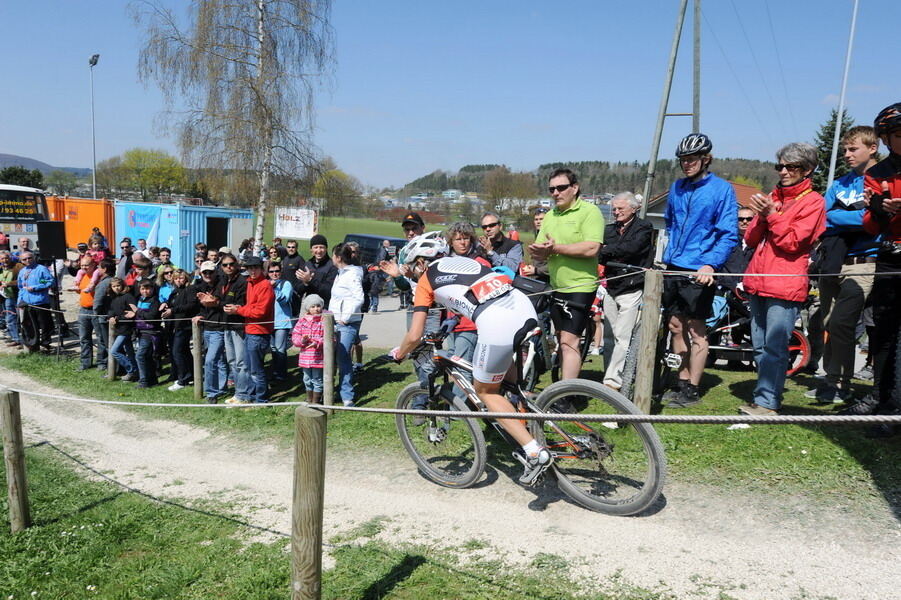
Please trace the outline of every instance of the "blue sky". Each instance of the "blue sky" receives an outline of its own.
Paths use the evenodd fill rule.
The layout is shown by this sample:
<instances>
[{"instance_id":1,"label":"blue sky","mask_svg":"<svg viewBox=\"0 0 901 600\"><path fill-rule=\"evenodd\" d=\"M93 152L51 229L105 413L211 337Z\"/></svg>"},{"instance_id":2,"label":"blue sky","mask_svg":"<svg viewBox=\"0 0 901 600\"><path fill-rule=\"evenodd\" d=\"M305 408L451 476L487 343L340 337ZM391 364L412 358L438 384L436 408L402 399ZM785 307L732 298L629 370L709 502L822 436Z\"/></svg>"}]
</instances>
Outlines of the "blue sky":
<instances>
[{"instance_id":1,"label":"blue sky","mask_svg":"<svg viewBox=\"0 0 901 600\"><path fill-rule=\"evenodd\" d=\"M595 160L647 161L679 0L620 2L589 0L560 4L527 0L391 1L337 1L331 14L337 42L337 68L330 86L318 94L316 144L346 171L372 187L398 186L436 169L455 171L467 163L503 163L515 170L531 169L545 162ZM125 2L31 0L0 3L4 91L0 98L0 152L28 156L58 166L91 166L89 56L101 53L95 76L98 161L137 146L176 150L155 119L163 104L160 92L139 83L136 68L140 34L127 14ZM717 155L771 160L775 149L791 140L809 141L838 99L852 6L852 0L705 0L702 27L702 130L712 137ZM901 4L895 0L862 1L847 97L848 112L859 122L868 123L883 106L901 100L901 79L890 65L896 43L886 38L887 24L901 22ZM691 111L691 16L689 10L669 111ZM669 157L678 139L690 130L690 118L668 118L660 156Z\"/></svg>"}]
</instances>

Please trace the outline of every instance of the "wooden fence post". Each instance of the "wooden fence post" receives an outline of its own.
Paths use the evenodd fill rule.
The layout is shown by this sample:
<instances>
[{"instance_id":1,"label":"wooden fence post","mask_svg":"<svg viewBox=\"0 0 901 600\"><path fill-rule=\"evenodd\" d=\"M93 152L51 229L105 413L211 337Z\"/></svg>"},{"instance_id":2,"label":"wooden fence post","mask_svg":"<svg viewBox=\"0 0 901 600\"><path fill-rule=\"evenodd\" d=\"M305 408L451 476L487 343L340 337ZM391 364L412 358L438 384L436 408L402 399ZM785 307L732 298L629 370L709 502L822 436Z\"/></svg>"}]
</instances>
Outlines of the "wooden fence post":
<instances>
[{"instance_id":1,"label":"wooden fence post","mask_svg":"<svg viewBox=\"0 0 901 600\"><path fill-rule=\"evenodd\" d=\"M325 411L300 406L295 409L295 447L292 515L292 600L319 600L321 596L322 548L326 440L327 417Z\"/></svg>"},{"instance_id":2,"label":"wooden fence post","mask_svg":"<svg viewBox=\"0 0 901 600\"><path fill-rule=\"evenodd\" d=\"M326 311L322 316L323 328L323 388L322 403L327 406L332 406L334 401L335 353L335 346L334 339L335 325L334 314Z\"/></svg>"},{"instance_id":3,"label":"wooden fence post","mask_svg":"<svg viewBox=\"0 0 901 600\"><path fill-rule=\"evenodd\" d=\"M645 274L640 331L633 400L638 409L647 414L650 413L653 390L654 372L657 367L654 363L660 319L660 311L663 282L663 273L658 270L646 270Z\"/></svg>"},{"instance_id":4,"label":"wooden fence post","mask_svg":"<svg viewBox=\"0 0 901 600\"><path fill-rule=\"evenodd\" d=\"M192 342L193 370L194 392L194 401L200 401L203 397L203 372L202 368L203 358L203 341L200 327L200 323L192 320Z\"/></svg>"},{"instance_id":5,"label":"wooden fence post","mask_svg":"<svg viewBox=\"0 0 901 600\"><path fill-rule=\"evenodd\" d=\"M2 427L2 437L7 480L10 525L12 534L27 529L31 524L28 497L24 449L21 420L19 394L4 388L0 393L0 420Z\"/></svg>"},{"instance_id":6,"label":"wooden fence post","mask_svg":"<svg viewBox=\"0 0 901 600\"><path fill-rule=\"evenodd\" d=\"M115 359L112 354L111 349L115 340L115 326L111 319L107 318L108 336L107 348L108 362L108 370L107 377L108 381L115 381L117 370L117 365Z\"/></svg>"}]
</instances>

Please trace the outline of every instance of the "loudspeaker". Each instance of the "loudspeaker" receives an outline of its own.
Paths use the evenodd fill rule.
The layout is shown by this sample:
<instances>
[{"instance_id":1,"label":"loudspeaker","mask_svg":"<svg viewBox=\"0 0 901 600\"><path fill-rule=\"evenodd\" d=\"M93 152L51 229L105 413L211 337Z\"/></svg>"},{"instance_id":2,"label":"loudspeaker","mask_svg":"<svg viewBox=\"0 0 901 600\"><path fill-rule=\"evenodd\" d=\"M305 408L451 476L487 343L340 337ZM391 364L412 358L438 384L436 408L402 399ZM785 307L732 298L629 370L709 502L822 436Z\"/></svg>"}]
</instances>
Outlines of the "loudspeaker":
<instances>
[{"instance_id":1,"label":"loudspeaker","mask_svg":"<svg viewBox=\"0 0 901 600\"><path fill-rule=\"evenodd\" d=\"M60 221L37 221L38 241L38 248L40 259L67 259L67 248L66 244L64 222Z\"/></svg>"}]
</instances>

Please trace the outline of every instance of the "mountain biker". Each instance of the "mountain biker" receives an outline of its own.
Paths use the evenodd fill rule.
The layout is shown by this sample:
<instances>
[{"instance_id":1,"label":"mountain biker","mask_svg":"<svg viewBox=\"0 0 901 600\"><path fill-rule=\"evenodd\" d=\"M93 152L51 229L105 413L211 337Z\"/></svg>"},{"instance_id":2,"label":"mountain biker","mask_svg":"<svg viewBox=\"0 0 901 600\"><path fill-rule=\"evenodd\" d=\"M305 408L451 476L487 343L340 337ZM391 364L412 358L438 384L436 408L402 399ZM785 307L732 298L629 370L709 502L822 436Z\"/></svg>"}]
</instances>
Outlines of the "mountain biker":
<instances>
[{"instance_id":1,"label":"mountain biker","mask_svg":"<svg viewBox=\"0 0 901 600\"><path fill-rule=\"evenodd\" d=\"M479 397L492 412L514 412L514 407L500 392L501 384L512 364L515 340L537 325L537 318L531 302L526 295L513 287L511 279L472 259L460 256L447 256L449 250L441 232L431 232L412 239L401 252L400 260L409 268L409 277L417 283L414 296L412 320L408 331L400 345L390 352L394 360L403 360L418 344L423 334L429 308L435 303L472 320L476 325L478 336L473 362L473 385ZM530 485L550 466L552 459L550 452L536 441L523 423L517 420L499 419L499 424L521 445L525 458L513 454L525 467L519 482Z\"/></svg>"},{"instance_id":2,"label":"mountain biker","mask_svg":"<svg viewBox=\"0 0 901 600\"><path fill-rule=\"evenodd\" d=\"M690 273L693 277L665 277L662 301L665 311L672 315L668 324L672 337L672 350L683 358L677 387L665 393L663 399L670 408L688 407L701 402L698 387L705 365L709 347L706 335L706 321L711 315L715 289L713 273L725 263L733 248L739 241L736 229L737 217L737 203L734 190L730 184L709 171L712 160L712 141L703 133L692 133L681 140L675 153L685 177L674 182L670 188L665 216L666 228L669 240L662 259L669 270Z\"/></svg>"}]
</instances>

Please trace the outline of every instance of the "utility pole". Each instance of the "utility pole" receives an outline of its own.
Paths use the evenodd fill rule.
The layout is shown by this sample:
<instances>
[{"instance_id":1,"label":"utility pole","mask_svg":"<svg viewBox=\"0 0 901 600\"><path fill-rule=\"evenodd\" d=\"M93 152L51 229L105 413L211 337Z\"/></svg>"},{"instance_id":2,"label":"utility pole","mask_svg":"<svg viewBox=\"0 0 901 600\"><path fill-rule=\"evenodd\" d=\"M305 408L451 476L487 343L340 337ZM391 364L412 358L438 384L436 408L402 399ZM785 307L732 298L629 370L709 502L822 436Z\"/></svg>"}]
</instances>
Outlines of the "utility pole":
<instances>
[{"instance_id":1,"label":"utility pole","mask_svg":"<svg viewBox=\"0 0 901 600\"><path fill-rule=\"evenodd\" d=\"M841 89L839 105L834 135L833 145L828 176L827 189L833 184L834 177L840 140L842 134L841 130L843 121L846 89L847 82L852 52L858 9L858 0L855 0L853 10L843 75Z\"/></svg>"},{"instance_id":2,"label":"utility pole","mask_svg":"<svg viewBox=\"0 0 901 600\"><path fill-rule=\"evenodd\" d=\"M671 48L670 56L659 109L656 128L653 140L647 175L643 192L644 198L639 217L644 218L647 211L647 206L651 199L651 192L656 169L656 165L665 117L669 99L681 35L686 13L688 0L681 0L680 6Z\"/></svg>"},{"instance_id":3,"label":"utility pole","mask_svg":"<svg viewBox=\"0 0 901 600\"><path fill-rule=\"evenodd\" d=\"M701 27L701 0L694 0L694 21L693 25L694 43L693 80L693 109L692 132L700 132L700 90L701 70L700 66L701 58L700 25Z\"/></svg>"}]
</instances>

